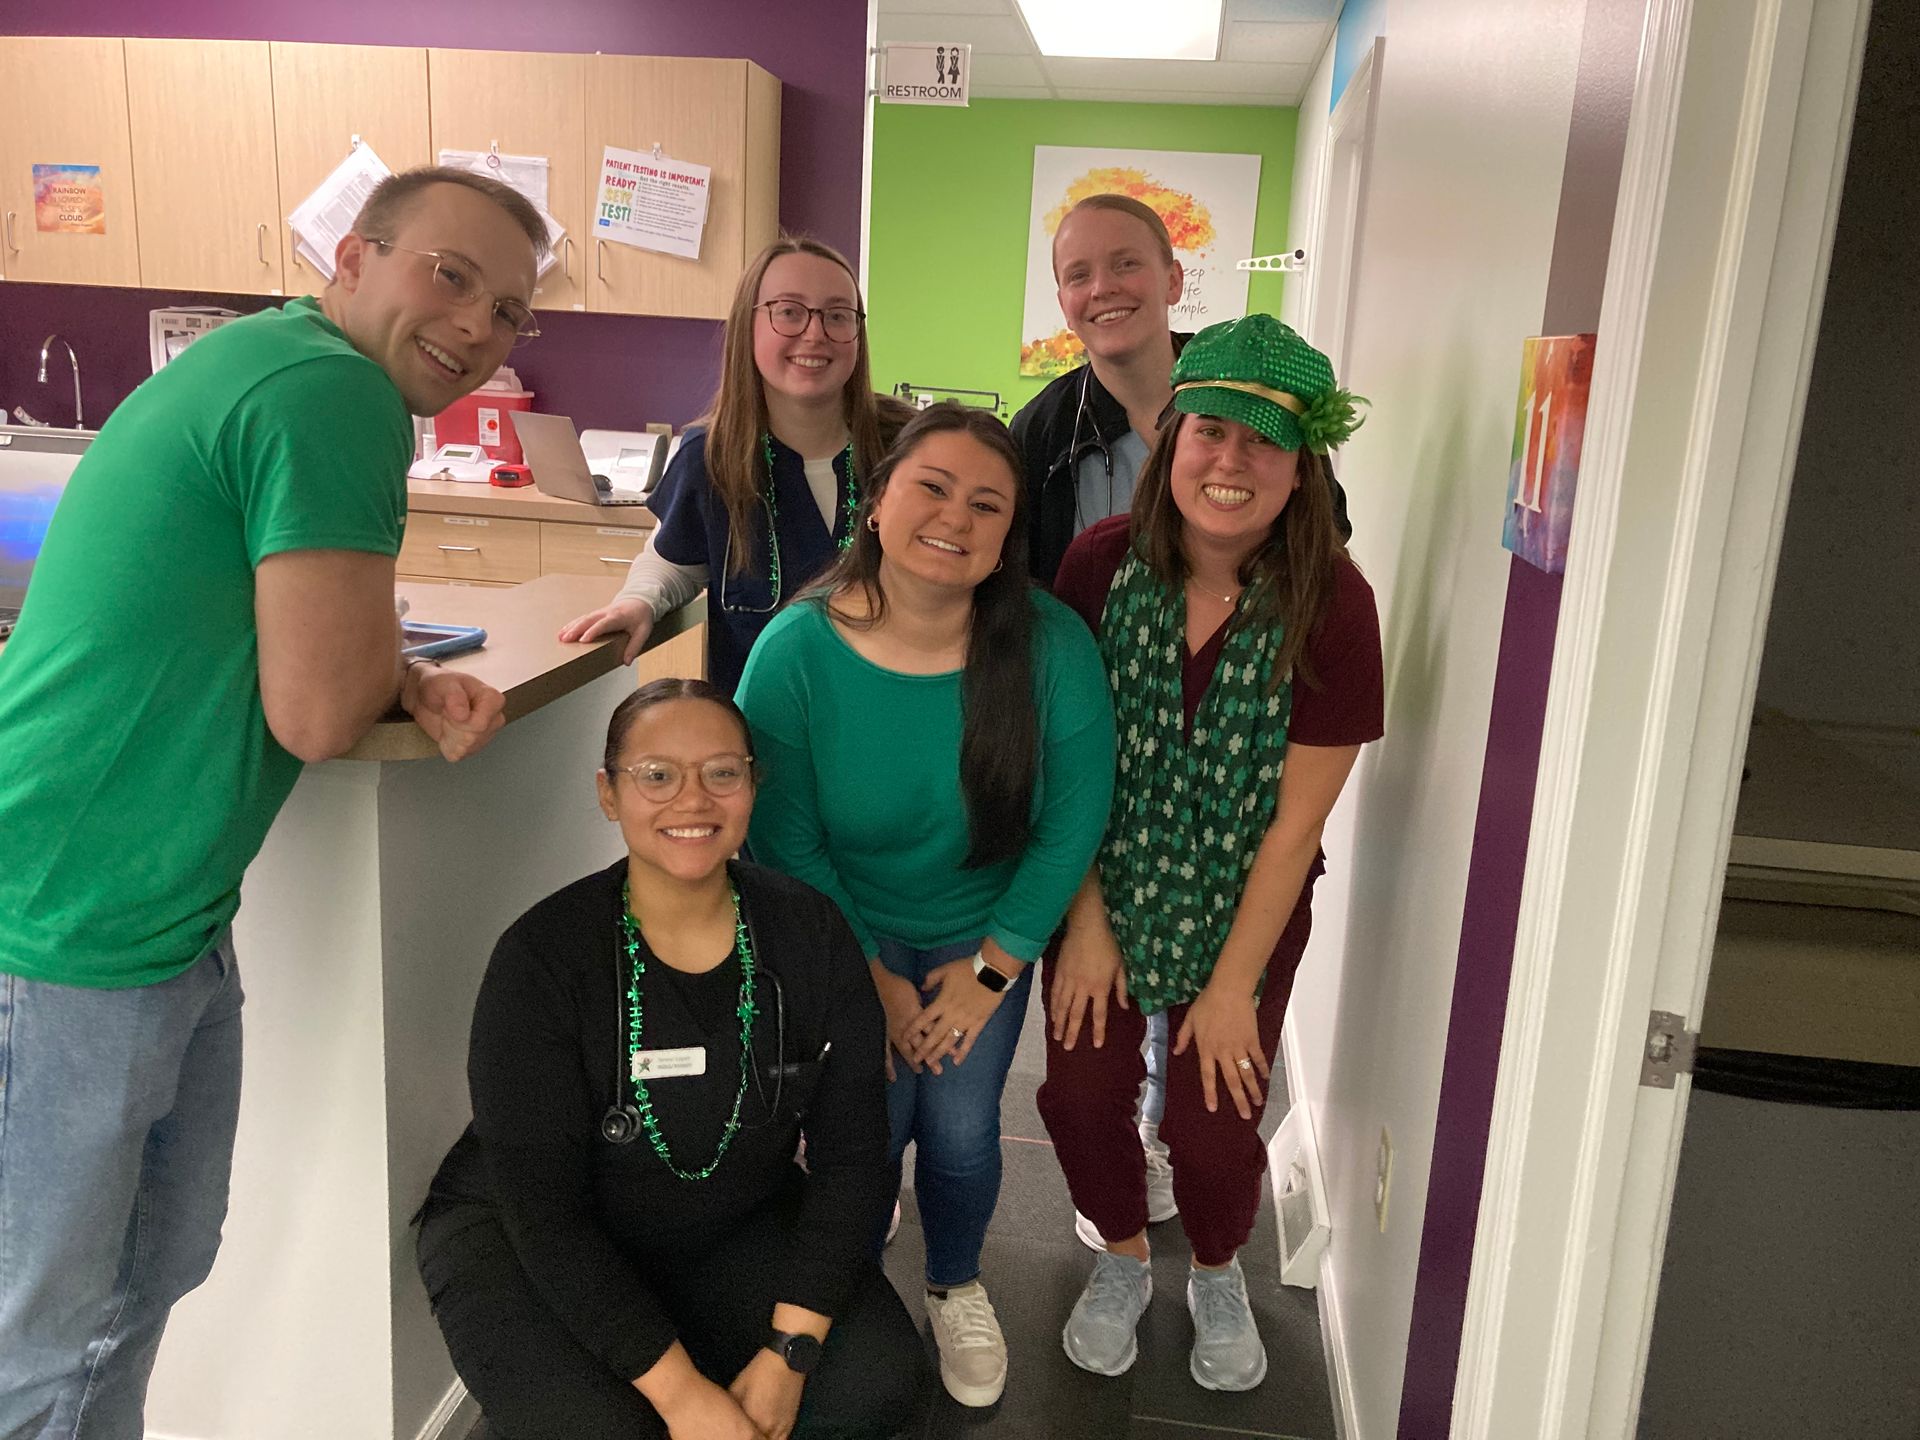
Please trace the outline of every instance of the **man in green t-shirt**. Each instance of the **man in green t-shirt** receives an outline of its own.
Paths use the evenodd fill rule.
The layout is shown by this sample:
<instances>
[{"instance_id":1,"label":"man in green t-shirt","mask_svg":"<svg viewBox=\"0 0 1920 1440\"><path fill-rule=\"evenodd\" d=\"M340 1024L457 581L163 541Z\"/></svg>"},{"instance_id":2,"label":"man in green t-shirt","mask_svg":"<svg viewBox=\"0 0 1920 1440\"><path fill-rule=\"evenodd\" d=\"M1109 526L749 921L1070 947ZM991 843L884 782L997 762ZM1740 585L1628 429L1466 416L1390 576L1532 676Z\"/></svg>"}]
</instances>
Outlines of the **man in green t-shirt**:
<instances>
[{"instance_id":1,"label":"man in green t-shirt","mask_svg":"<svg viewBox=\"0 0 1920 1440\"><path fill-rule=\"evenodd\" d=\"M225 1210L239 1093L241 991L229 932L242 877L304 764L343 754L397 701L454 761L485 745L503 722L502 695L465 674L401 662L393 596L416 414L435 414L482 383L533 323L528 307L547 234L538 212L505 185L453 170L414 170L382 182L335 253L336 274L324 293L231 324L198 341L119 406L74 472L49 529L15 635L0 655L0 1436L139 1435L146 1383L171 1305L209 1273Z\"/></svg>"}]
</instances>

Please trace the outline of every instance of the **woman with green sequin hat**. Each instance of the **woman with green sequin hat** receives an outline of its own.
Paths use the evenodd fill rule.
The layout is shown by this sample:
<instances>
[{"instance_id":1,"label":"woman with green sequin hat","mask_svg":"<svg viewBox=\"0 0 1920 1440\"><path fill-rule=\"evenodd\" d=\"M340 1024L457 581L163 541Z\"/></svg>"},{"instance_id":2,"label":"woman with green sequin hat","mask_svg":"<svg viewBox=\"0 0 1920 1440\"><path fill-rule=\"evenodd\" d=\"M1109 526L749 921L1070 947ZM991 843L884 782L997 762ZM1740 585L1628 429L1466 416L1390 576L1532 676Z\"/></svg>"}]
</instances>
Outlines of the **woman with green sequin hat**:
<instances>
[{"instance_id":1,"label":"woman with green sequin hat","mask_svg":"<svg viewBox=\"0 0 1920 1440\"><path fill-rule=\"evenodd\" d=\"M1048 1059L1039 1103L1076 1206L1107 1243L1062 1337L1070 1359L1096 1374L1119 1375L1134 1363L1136 1326L1150 1299L1145 1166L1132 1123L1146 1015L1164 1012L1175 1037L1161 1129L1194 1262L1186 1292L1195 1332L1189 1372L1206 1388L1244 1391L1261 1383L1267 1364L1236 1256L1253 1229L1266 1156L1258 1129L1291 983L1311 928L1311 888L1324 867L1320 835L1362 746L1383 733L1382 647L1371 589L1337 537L1327 455L1358 426L1361 401L1338 386L1327 358L1282 322L1256 315L1203 329L1184 349L1173 372L1174 392L1130 513L1085 530L1064 557L1054 588L1096 631L1115 700L1118 748L1115 796L1104 843L1070 911L1064 940L1047 962Z\"/></svg>"},{"instance_id":2,"label":"woman with green sequin hat","mask_svg":"<svg viewBox=\"0 0 1920 1440\"><path fill-rule=\"evenodd\" d=\"M925 1364L919 1333L876 1262L872 1239L895 1195L883 1084L884 1023L860 949L831 899L786 876L736 858L758 795L757 768L745 719L722 690L702 680L657 680L631 694L614 710L595 787L603 813L620 828L627 855L541 901L507 929L488 963L474 1012L468 1070L474 1121L442 1163L420 1216L420 1271L456 1369L496 1434L591 1440L894 1435L915 1407ZM807 1168L794 1161L804 1134Z\"/></svg>"}]
</instances>

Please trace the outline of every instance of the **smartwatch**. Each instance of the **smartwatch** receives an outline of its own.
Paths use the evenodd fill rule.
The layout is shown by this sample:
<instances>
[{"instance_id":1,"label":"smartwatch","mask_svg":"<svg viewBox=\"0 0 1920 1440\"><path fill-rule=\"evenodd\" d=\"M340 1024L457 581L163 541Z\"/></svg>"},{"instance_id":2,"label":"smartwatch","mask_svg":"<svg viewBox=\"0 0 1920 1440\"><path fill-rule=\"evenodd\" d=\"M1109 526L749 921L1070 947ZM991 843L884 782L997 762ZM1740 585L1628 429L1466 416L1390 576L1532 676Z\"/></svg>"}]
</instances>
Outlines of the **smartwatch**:
<instances>
[{"instance_id":1,"label":"smartwatch","mask_svg":"<svg viewBox=\"0 0 1920 1440\"><path fill-rule=\"evenodd\" d=\"M783 1332L773 1329L764 1347L779 1355L793 1372L802 1375L809 1375L818 1365L823 1349L822 1341L809 1334Z\"/></svg>"},{"instance_id":2,"label":"smartwatch","mask_svg":"<svg viewBox=\"0 0 1920 1440\"><path fill-rule=\"evenodd\" d=\"M1012 982L1012 978L997 968L988 964L981 953L976 953L971 962L973 974L980 984L990 991L996 993L1004 992Z\"/></svg>"}]
</instances>

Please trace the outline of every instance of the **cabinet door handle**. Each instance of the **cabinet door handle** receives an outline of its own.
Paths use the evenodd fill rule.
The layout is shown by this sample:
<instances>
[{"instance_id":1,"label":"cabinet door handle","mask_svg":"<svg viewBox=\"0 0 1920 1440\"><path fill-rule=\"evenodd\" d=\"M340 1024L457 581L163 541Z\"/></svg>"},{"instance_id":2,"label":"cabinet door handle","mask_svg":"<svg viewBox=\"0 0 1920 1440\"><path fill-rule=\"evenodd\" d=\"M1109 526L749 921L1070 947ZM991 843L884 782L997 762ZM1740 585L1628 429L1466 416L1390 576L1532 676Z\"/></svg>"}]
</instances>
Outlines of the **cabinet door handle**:
<instances>
[{"instance_id":1,"label":"cabinet door handle","mask_svg":"<svg viewBox=\"0 0 1920 1440\"><path fill-rule=\"evenodd\" d=\"M17 213L9 209L4 216L4 235L6 247L9 252L15 254L21 253L13 238L13 228Z\"/></svg>"},{"instance_id":2,"label":"cabinet door handle","mask_svg":"<svg viewBox=\"0 0 1920 1440\"><path fill-rule=\"evenodd\" d=\"M596 240L596 277L604 283L605 278L603 262L606 242L602 240Z\"/></svg>"},{"instance_id":3,"label":"cabinet door handle","mask_svg":"<svg viewBox=\"0 0 1920 1440\"><path fill-rule=\"evenodd\" d=\"M263 267L270 265L266 250L266 243L271 229L266 223L262 222L257 225L256 245L259 262Z\"/></svg>"},{"instance_id":4,"label":"cabinet door handle","mask_svg":"<svg viewBox=\"0 0 1920 1440\"><path fill-rule=\"evenodd\" d=\"M571 282L571 255L573 247L573 241L570 235L562 237L562 255L563 277L566 281Z\"/></svg>"},{"instance_id":5,"label":"cabinet door handle","mask_svg":"<svg viewBox=\"0 0 1920 1440\"><path fill-rule=\"evenodd\" d=\"M455 545L441 544L436 547L443 552L471 553L476 554L480 553L480 547L468 545Z\"/></svg>"},{"instance_id":6,"label":"cabinet door handle","mask_svg":"<svg viewBox=\"0 0 1920 1440\"><path fill-rule=\"evenodd\" d=\"M598 557L601 563L624 566L629 566L632 562L632 557L610 556L603 556Z\"/></svg>"}]
</instances>

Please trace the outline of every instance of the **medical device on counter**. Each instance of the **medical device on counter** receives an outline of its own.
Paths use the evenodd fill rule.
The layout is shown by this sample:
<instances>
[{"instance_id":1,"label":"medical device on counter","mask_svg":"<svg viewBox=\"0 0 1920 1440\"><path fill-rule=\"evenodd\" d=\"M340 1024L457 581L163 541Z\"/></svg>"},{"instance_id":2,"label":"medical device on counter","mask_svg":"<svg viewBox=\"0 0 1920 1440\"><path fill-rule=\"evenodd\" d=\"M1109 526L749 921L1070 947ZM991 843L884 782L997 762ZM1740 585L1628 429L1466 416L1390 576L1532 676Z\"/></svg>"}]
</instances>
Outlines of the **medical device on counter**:
<instances>
[{"instance_id":1,"label":"medical device on counter","mask_svg":"<svg viewBox=\"0 0 1920 1440\"><path fill-rule=\"evenodd\" d=\"M469 444L443 444L429 457L416 461L408 470L408 479L487 484L497 463L481 445Z\"/></svg>"}]
</instances>

